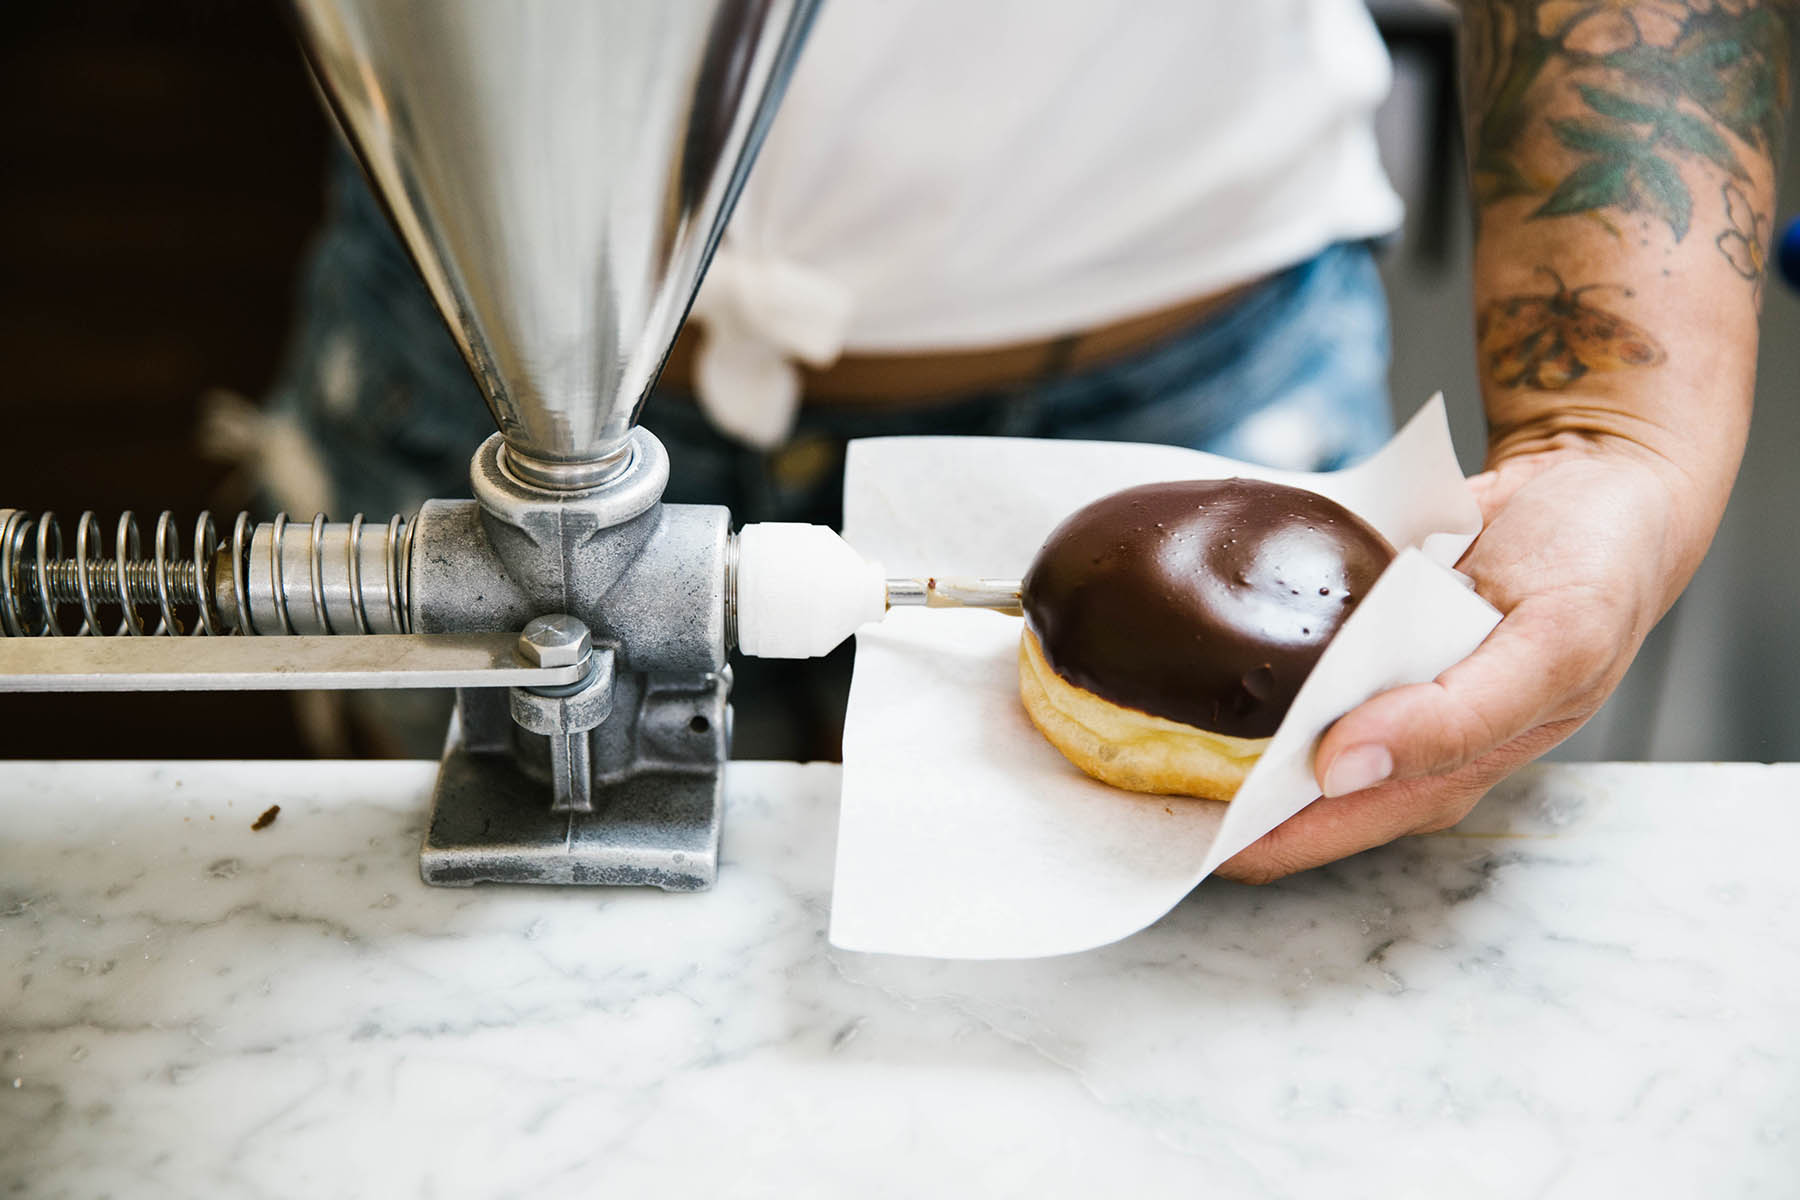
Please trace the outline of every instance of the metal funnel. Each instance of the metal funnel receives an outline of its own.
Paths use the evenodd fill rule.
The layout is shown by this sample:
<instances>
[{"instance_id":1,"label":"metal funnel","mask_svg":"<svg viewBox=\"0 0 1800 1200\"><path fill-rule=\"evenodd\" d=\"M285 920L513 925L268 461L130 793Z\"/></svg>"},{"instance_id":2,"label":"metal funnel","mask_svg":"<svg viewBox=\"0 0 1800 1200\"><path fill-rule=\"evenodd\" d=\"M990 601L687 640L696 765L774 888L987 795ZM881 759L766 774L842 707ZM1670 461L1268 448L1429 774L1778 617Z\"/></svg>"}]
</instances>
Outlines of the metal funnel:
<instances>
[{"instance_id":1,"label":"metal funnel","mask_svg":"<svg viewBox=\"0 0 1800 1200\"><path fill-rule=\"evenodd\" d=\"M508 468L525 481L555 489L600 483L623 467L630 453L627 438L689 306L794 63L817 0L294 0L304 48L324 96L382 199L464 354L506 441Z\"/></svg>"}]
</instances>

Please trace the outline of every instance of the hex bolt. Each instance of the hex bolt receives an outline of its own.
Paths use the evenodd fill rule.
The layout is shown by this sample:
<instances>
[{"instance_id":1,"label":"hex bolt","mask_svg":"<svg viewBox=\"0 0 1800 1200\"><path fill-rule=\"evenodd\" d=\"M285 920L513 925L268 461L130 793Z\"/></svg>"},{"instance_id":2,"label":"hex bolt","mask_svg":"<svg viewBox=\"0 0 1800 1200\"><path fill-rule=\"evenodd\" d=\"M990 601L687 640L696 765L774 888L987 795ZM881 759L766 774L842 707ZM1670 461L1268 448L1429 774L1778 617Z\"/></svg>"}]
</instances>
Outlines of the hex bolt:
<instances>
[{"instance_id":1,"label":"hex bolt","mask_svg":"<svg viewBox=\"0 0 1800 1200\"><path fill-rule=\"evenodd\" d=\"M520 633L517 649L520 658L531 665L543 668L570 666L581 662L591 653L592 641L588 627L578 619L563 613L533 618Z\"/></svg>"}]
</instances>

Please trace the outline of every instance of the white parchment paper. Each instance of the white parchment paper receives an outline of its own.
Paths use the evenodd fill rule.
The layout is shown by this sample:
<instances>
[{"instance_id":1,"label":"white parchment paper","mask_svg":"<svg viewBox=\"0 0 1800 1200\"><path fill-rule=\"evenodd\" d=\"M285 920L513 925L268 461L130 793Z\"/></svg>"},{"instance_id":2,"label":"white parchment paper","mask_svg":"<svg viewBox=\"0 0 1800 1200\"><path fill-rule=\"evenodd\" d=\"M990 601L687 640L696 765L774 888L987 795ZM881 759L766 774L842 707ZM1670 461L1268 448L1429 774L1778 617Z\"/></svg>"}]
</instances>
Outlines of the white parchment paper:
<instances>
[{"instance_id":1,"label":"white parchment paper","mask_svg":"<svg viewBox=\"0 0 1800 1200\"><path fill-rule=\"evenodd\" d=\"M1242 475L1305 487L1335 499L1368 521L1402 551L1331 643L1232 804L1128 793L1094 781L1067 762L1032 726L1018 699L1016 657L1022 621L982 611L900 610L860 632L844 744L844 777L830 938L846 949L948 958L1024 958L1070 953L1116 941L1158 920L1219 864L1316 798L1311 753L1328 724L1380 690L1432 678L1474 650L1500 618L1449 569L1480 530L1480 514L1454 459L1441 397L1433 397L1381 451L1354 468L1324 475L1276 471L1175 447L1112 443L937 437L872 439L851 444L846 471L845 538L893 575L1020 576L1048 533L1069 513L1104 494L1147 482Z\"/></svg>"}]
</instances>

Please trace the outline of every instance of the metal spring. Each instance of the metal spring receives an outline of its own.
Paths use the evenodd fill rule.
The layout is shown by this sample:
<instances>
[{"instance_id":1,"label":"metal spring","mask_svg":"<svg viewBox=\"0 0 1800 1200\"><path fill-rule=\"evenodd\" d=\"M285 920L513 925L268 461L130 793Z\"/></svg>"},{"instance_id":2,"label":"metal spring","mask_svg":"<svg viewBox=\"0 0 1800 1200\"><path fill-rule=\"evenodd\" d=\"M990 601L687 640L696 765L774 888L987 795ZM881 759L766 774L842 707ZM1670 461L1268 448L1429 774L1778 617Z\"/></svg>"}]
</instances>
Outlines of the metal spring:
<instances>
[{"instance_id":1,"label":"metal spring","mask_svg":"<svg viewBox=\"0 0 1800 1200\"><path fill-rule=\"evenodd\" d=\"M73 556L66 558L63 531L54 514L0 509L0 636L155 636L294 633L289 605L309 602L312 621L333 633L370 633L371 625L361 576L364 524L361 513L352 520L343 539L352 586L350 603L355 629L335 629L326 611L322 582L327 520L321 513L309 524L309 578L303 588L291 585L281 552L288 525L286 514L278 514L272 526L270 572L252 576L249 559L254 532L247 513L237 514L228 543L220 538L211 514L203 511L194 524L190 553L183 553L173 515L165 511L157 518L152 554L145 557L138 522L130 510L119 516L110 553L105 550L103 529L91 510L82 514L76 525ZM408 581L414 524L396 516L387 523L382 554L386 577L378 582L386 604L387 628L410 629ZM258 630L252 615L251 586L268 586L281 630ZM73 635L65 632L58 609L76 605L81 621ZM118 627L106 630L98 613L102 605L120 608ZM149 629L137 610L154 609L157 621ZM229 616L219 610L221 593L229 597Z\"/></svg>"},{"instance_id":2,"label":"metal spring","mask_svg":"<svg viewBox=\"0 0 1800 1200\"><path fill-rule=\"evenodd\" d=\"M366 527L363 513L352 517L342 537L345 569L349 580L348 601L353 628L338 628L327 605L325 587L328 520L324 513L317 513L306 528L307 576L304 589L290 582L285 549L291 525L286 513L277 513L270 528L267 578L274 581L269 595L279 629L256 630L251 610L240 600L239 628L253 632L295 634L293 615L295 600L311 606L306 615L328 634L368 634L373 631L368 606L368 587L379 586L390 628L410 633L409 567L416 525L395 514L386 524L381 554L384 570L382 580L367 582L361 576ZM234 531L233 564L248 563L249 542L241 544ZM234 595L247 596L241 581L234 581Z\"/></svg>"},{"instance_id":3,"label":"metal spring","mask_svg":"<svg viewBox=\"0 0 1800 1200\"><path fill-rule=\"evenodd\" d=\"M164 512L157 519L153 555L145 558L138 521L130 510L120 515L110 555L105 551L103 528L90 510L77 521L73 558L66 558L62 528L52 512L36 515L8 509L0 526L0 630L7 636L67 636L57 610L64 605L78 605L81 623L73 636L174 636L186 632L176 609L193 610L193 634L226 632L207 585L211 559L220 546L210 513L202 513L194 526L192 555L183 554L172 514ZM101 605L118 605L121 615L117 629L104 630L98 610ZM156 610L156 625L148 629L137 611L144 606Z\"/></svg>"}]
</instances>

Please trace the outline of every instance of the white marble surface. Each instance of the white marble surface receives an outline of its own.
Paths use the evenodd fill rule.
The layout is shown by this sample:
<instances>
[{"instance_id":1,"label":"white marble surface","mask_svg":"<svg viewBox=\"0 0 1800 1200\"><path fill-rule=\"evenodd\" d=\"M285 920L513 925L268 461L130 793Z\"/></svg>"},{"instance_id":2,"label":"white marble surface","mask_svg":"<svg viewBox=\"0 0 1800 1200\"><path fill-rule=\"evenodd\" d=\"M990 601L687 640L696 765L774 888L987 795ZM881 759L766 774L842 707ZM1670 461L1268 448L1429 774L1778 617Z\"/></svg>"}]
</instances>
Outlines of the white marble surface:
<instances>
[{"instance_id":1,"label":"white marble surface","mask_svg":"<svg viewBox=\"0 0 1800 1200\"><path fill-rule=\"evenodd\" d=\"M415 852L432 771L428 764L10 764L0 764L0 1195L71 1196L849 1195L1795 1197L1800 1182L1800 767L1557 767L1530 773L1492 795L1463 826L1261 890L1210 881L1153 929L1100 952L1034 963L936 963L831 952L824 939L835 806L833 767L734 766L721 884L707 895L524 889L428 890L417 882ZM249 823L272 802L282 815L261 833Z\"/></svg>"}]
</instances>

